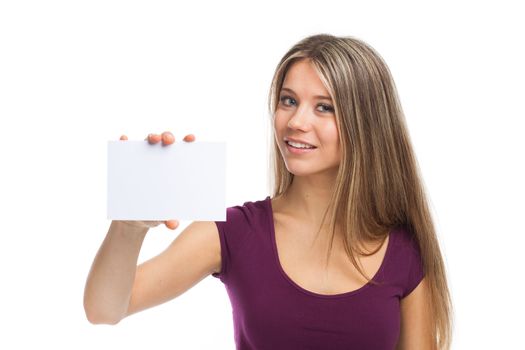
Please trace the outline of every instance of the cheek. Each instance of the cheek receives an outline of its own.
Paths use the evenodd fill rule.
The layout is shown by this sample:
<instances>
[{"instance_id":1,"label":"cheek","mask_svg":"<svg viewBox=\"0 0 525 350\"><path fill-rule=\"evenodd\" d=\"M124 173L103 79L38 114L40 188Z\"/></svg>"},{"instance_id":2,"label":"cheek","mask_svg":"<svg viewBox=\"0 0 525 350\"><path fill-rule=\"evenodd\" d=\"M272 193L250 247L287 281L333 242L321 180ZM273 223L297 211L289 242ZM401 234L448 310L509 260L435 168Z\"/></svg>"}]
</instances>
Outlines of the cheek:
<instances>
[{"instance_id":1,"label":"cheek","mask_svg":"<svg viewBox=\"0 0 525 350\"><path fill-rule=\"evenodd\" d=\"M277 113L276 113L272 123L273 123L273 132L275 141L276 141L280 149L279 141L283 136L283 118Z\"/></svg>"},{"instance_id":2,"label":"cheek","mask_svg":"<svg viewBox=\"0 0 525 350\"><path fill-rule=\"evenodd\" d=\"M276 111L274 115L274 122L275 124L279 124L282 123L283 115L278 111Z\"/></svg>"},{"instance_id":3,"label":"cheek","mask_svg":"<svg viewBox=\"0 0 525 350\"><path fill-rule=\"evenodd\" d=\"M281 113L275 113L275 114L273 122L273 126L276 134L278 133L282 133L283 129L286 128L286 124L287 122L285 116Z\"/></svg>"},{"instance_id":4,"label":"cheek","mask_svg":"<svg viewBox=\"0 0 525 350\"><path fill-rule=\"evenodd\" d=\"M329 140L330 142L329 143L335 147L339 147L338 146L340 142L338 130L337 125L334 121L329 123L325 124L322 130L323 130L323 136L325 140Z\"/></svg>"}]
</instances>

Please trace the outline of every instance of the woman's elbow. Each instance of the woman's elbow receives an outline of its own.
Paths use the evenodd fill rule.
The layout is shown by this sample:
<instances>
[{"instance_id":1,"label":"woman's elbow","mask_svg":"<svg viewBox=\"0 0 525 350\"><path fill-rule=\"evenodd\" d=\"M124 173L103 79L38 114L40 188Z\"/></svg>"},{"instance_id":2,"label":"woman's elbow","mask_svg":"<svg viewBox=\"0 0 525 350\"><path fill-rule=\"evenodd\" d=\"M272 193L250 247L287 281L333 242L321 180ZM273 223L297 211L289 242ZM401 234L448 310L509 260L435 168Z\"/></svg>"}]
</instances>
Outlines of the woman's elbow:
<instances>
[{"instance_id":1,"label":"woman's elbow","mask_svg":"<svg viewBox=\"0 0 525 350\"><path fill-rule=\"evenodd\" d=\"M86 317L89 322L94 325L99 324L115 325L119 323L121 320L121 318L109 316L95 311L93 311L86 307L84 307Z\"/></svg>"}]
</instances>

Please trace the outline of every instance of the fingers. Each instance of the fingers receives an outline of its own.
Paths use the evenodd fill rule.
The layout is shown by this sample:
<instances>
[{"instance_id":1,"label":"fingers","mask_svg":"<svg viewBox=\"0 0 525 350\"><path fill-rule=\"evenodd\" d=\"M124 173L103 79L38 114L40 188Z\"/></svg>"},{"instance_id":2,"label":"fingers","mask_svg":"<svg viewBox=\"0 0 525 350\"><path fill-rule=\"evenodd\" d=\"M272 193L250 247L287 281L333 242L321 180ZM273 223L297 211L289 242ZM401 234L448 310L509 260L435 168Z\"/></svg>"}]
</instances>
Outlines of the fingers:
<instances>
[{"instance_id":1,"label":"fingers","mask_svg":"<svg viewBox=\"0 0 525 350\"><path fill-rule=\"evenodd\" d=\"M149 134L147 137L148 142L151 144L155 144L161 141L161 136L157 134Z\"/></svg>"},{"instance_id":2,"label":"fingers","mask_svg":"<svg viewBox=\"0 0 525 350\"><path fill-rule=\"evenodd\" d=\"M167 220L169 221L165 221L165 224L169 229L174 230L179 226L179 222L176 220Z\"/></svg>"},{"instance_id":3,"label":"fingers","mask_svg":"<svg viewBox=\"0 0 525 350\"><path fill-rule=\"evenodd\" d=\"M183 140L187 142L191 142L195 141L195 136L193 134L189 134L185 136Z\"/></svg>"},{"instance_id":4,"label":"fingers","mask_svg":"<svg viewBox=\"0 0 525 350\"><path fill-rule=\"evenodd\" d=\"M175 138L171 132L167 131L165 132L163 132L161 136L163 144L165 145L169 145L175 142Z\"/></svg>"},{"instance_id":5,"label":"fingers","mask_svg":"<svg viewBox=\"0 0 525 350\"><path fill-rule=\"evenodd\" d=\"M173 134L168 131L166 131L161 134L155 134L153 133L148 135L146 139L151 144L155 144L161 141L163 145L170 145L174 143L175 142L175 138ZM183 140L187 142L191 142L195 141L195 135L191 134L189 134L185 136Z\"/></svg>"}]
</instances>

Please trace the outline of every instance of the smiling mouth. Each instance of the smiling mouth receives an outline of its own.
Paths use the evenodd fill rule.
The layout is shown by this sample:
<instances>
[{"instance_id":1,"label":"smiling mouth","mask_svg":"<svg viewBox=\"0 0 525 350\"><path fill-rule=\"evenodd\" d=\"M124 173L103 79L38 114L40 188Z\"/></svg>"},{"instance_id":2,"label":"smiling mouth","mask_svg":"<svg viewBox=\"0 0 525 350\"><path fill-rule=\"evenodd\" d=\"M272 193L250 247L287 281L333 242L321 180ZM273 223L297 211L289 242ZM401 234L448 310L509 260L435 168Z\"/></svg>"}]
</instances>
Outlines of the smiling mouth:
<instances>
[{"instance_id":1,"label":"smiling mouth","mask_svg":"<svg viewBox=\"0 0 525 350\"><path fill-rule=\"evenodd\" d=\"M317 149L315 148L303 148L295 147L287 143L285 143L286 145L287 154L291 156L296 155L296 156L305 155L311 153Z\"/></svg>"},{"instance_id":2,"label":"smiling mouth","mask_svg":"<svg viewBox=\"0 0 525 350\"><path fill-rule=\"evenodd\" d=\"M285 143L287 145L290 147L294 148L295 149L303 149L307 150L312 149L318 148L317 147L310 145L307 147L298 147L291 144L290 144L288 140L286 140Z\"/></svg>"}]
</instances>

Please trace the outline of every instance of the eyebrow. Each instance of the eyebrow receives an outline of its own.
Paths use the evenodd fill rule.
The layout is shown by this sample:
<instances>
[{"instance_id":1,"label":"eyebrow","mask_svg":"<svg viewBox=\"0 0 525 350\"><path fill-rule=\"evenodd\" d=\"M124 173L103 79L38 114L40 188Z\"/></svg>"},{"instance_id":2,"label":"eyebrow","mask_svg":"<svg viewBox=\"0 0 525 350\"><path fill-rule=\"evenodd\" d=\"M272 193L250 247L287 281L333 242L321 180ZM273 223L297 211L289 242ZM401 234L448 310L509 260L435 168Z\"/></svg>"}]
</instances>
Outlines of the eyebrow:
<instances>
[{"instance_id":1,"label":"eyebrow","mask_svg":"<svg viewBox=\"0 0 525 350\"><path fill-rule=\"evenodd\" d=\"M314 98L324 99L332 101L332 98L328 96L320 95L315 95ZM295 94L295 93L292 89L284 87L280 90L285 90L291 92Z\"/></svg>"}]
</instances>

